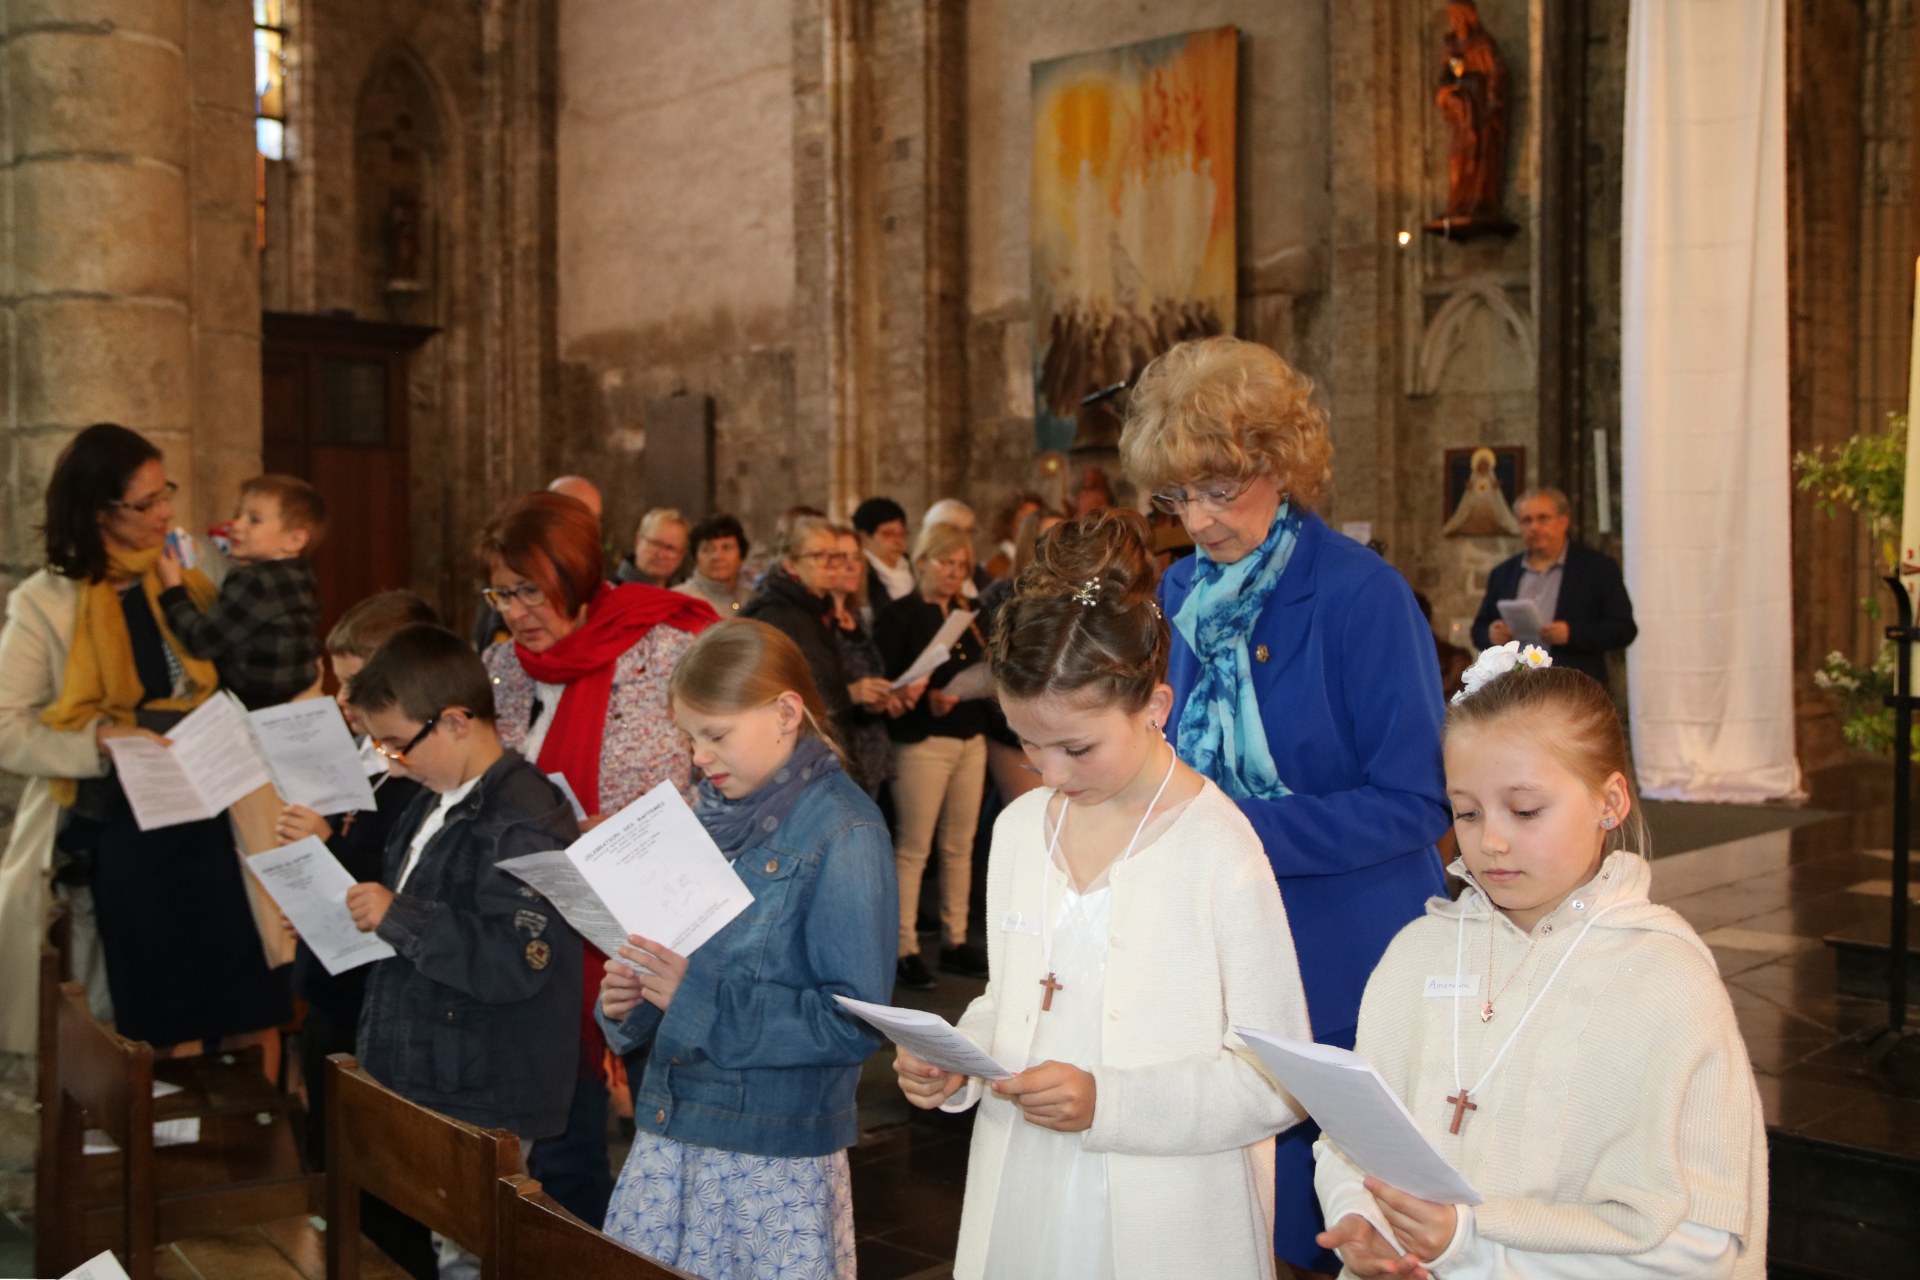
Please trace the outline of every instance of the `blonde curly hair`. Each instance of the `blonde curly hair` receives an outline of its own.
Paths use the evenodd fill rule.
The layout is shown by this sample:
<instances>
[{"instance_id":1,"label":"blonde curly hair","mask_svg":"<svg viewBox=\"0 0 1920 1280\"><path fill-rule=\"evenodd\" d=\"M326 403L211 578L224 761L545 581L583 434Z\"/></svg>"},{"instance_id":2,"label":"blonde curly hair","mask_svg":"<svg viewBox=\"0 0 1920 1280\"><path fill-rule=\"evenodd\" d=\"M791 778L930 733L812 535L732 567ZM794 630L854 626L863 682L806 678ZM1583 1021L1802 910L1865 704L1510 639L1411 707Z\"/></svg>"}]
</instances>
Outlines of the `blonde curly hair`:
<instances>
[{"instance_id":1,"label":"blonde curly hair","mask_svg":"<svg viewBox=\"0 0 1920 1280\"><path fill-rule=\"evenodd\" d=\"M1215 479L1245 481L1263 475L1273 475L1298 507L1312 507L1331 478L1332 449L1325 411L1311 401L1313 382L1266 346L1225 336L1181 342L1149 364L1133 388L1120 446L1123 467L1135 482L1150 491Z\"/></svg>"}]
</instances>

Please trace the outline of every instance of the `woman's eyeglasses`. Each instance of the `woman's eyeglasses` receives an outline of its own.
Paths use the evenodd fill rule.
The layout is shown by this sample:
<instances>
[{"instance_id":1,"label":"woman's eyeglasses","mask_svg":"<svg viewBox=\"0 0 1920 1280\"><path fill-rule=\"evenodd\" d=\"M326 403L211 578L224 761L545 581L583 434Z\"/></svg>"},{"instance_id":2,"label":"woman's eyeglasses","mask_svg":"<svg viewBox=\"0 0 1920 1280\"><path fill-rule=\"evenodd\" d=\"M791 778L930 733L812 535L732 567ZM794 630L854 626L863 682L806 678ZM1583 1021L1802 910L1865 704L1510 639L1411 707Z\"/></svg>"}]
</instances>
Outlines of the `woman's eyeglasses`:
<instances>
[{"instance_id":1,"label":"woman's eyeglasses","mask_svg":"<svg viewBox=\"0 0 1920 1280\"><path fill-rule=\"evenodd\" d=\"M1178 489L1151 495L1152 505L1161 512L1178 516L1184 515L1189 509L1210 514L1219 514L1232 505L1251 487L1252 481L1248 480L1235 485L1210 485L1203 489L1191 492Z\"/></svg>"},{"instance_id":2,"label":"woman's eyeglasses","mask_svg":"<svg viewBox=\"0 0 1920 1280\"><path fill-rule=\"evenodd\" d=\"M129 511L141 515L147 514L157 506L170 501L176 496L179 487L177 483L168 481L158 493L137 502L130 502L119 500L112 500L106 503L107 507Z\"/></svg>"},{"instance_id":3,"label":"woman's eyeglasses","mask_svg":"<svg viewBox=\"0 0 1920 1280\"><path fill-rule=\"evenodd\" d=\"M793 559L802 560L817 559L823 561L826 566L832 568L841 568L850 567L855 563L853 554L839 551L810 551L796 554Z\"/></svg>"},{"instance_id":4,"label":"woman's eyeglasses","mask_svg":"<svg viewBox=\"0 0 1920 1280\"><path fill-rule=\"evenodd\" d=\"M485 587L479 592L490 608L504 615L510 603L517 603L529 611L536 609L546 604L547 598L540 587L530 582L524 582L517 586L508 588Z\"/></svg>"},{"instance_id":5,"label":"woman's eyeglasses","mask_svg":"<svg viewBox=\"0 0 1920 1280\"><path fill-rule=\"evenodd\" d=\"M390 748L376 738L373 742L373 748L380 755L390 761L404 765L408 754L419 746L433 731L444 712L431 716L416 734L399 748Z\"/></svg>"}]
</instances>

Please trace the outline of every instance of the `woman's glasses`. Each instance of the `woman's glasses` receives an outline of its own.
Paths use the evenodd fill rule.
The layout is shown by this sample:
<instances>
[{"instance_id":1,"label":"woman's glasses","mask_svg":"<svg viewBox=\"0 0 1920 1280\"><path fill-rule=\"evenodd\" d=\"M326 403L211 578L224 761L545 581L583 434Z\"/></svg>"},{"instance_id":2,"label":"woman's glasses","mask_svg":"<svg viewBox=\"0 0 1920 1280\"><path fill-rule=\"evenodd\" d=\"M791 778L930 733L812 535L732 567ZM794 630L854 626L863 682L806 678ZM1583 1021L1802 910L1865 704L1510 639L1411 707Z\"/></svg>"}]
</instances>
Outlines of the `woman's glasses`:
<instances>
[{"instance_id":1,"label":"woman's glasses","mask_svg":"<svg viewBox=\"0 0 1920 1280\"><path fill-rule=\"evenodd\" d=\"M373 748L380 755L390 761L404 765L408 754L419 746L433 731L444 712L440 712L427 719L420 731L399 748L390 748L376 738L373 742Z\"/></svg>"},{"instance_id":2,"label":"woman's glasses","mask_svg":"<svg viewBox=\"0 0 1920 1280\"><path fill-rule=\"evenodd\" d=\"M547 598L540 587L530 582L523 582L517 586L506 588L485 587L479 592L490 608L504 615L510 603L517 603L529 611L536 609L546 604Z\"/></svg>"},{"instance_id":3,"label":"woman's glasses","mask_svg":"<svg viewBox=\"0 0 1920 1280\"><path fill-rule=\"evenodd\" d=\"M811 551L796 554L793 558L797 560L817 559L822 561L828 568L844 568L854 565L854 554L840 551Z\"/></svg>"},{"instance_id":4,"label":"woman's glasses","mask_svg":"<svg viewBox=\"0 0 1920 1280\"><path fill-rule=\"evenodd\" d=\"M125 510L141 515L147 514L157 506L170 501L176 496L179 487L177 483L168 481L159 492L145 499L135 502L112 500L106 503L107 507Z\"/></svg>"},{"instance_id":5,"label":"woman's glasses","mask_svg":"<svg viewBox=\"0 0 1920 1280\"><path fill-rule=\"evenodd\" d=\"M1214 484L1193 492L1178 489L1151 495L1152 506L1163 513L1182 516L1191 510L1217 515L1227 509L1251 487L1252 481L1248 480L1235 485Z\"/></svg>"}]
</instances>

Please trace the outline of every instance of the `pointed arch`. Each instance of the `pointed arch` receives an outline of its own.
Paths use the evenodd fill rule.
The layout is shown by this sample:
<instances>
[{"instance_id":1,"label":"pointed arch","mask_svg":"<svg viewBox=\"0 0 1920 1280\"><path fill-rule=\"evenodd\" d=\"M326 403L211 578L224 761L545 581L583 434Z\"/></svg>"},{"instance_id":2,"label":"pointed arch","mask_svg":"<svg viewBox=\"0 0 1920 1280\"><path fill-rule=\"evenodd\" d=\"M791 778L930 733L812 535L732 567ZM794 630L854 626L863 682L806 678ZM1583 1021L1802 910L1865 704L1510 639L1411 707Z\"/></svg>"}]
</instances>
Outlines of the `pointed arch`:
<instances>
[{"instance_id":1,"label":"pointed arch","mask_svg":"<svg viewBox=\"0 0 1920 1280\"><path fill-rule=\"evenodd\" d=\"M1514 305L1506 290L1494 277L1482 276L1468 280L1454 290L1436 312L1422 336L1414 360L1409 396L1420 397L1436 394L1445 369L1464 343L1466 324L1476 310L1484 306L1506 327L1513 341L1525 356L1529 378L1538 380L1538 341L1533 320Z\"/></svg>"}]
</instances>

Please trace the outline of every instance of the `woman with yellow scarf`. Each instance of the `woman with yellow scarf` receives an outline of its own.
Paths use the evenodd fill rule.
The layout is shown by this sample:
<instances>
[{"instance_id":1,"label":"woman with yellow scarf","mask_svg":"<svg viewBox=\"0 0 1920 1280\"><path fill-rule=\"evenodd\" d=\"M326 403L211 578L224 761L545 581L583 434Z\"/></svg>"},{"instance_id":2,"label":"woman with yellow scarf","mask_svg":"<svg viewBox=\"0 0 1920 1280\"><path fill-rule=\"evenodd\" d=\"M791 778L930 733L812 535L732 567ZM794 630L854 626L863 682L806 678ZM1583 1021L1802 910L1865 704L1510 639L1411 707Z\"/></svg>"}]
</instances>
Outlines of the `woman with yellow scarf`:
<instances>
[{"instance_id":1,"label":"woman with yellow scarf","mask_svg":"<svg viewBox=\"0 0 1920 1280\"><path fill-rule=\"evenodd\" d=\"M173 517L173 493L159 450L139 434L114 424L97 424L80 433L60 454L48 486L45 519L46 566L13 588L0 634L0 768L28 778L0 868L0 1051L33 1052L36 1036L35 989L29 980L49 898L57 883L75 912L76 967L103 1015L109 1002L118 1031L161 1047L257 1032L288 1020L291 1010L286 970L268 970L225 817L141 832L110 768L105 743L117 735L157 735L212 693L218 682L213 666L189 655L170 632L156 603L160 586L154 569ZM215 587L198 571L188 571L187 584L197 606L212 600Z\"/></svg>"}]
</instances>

